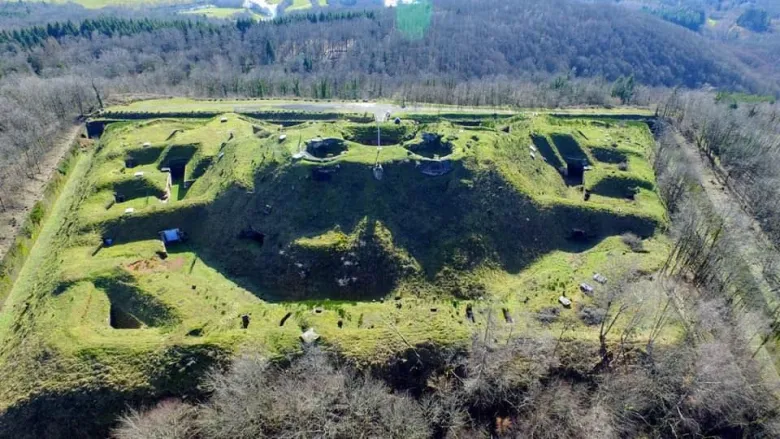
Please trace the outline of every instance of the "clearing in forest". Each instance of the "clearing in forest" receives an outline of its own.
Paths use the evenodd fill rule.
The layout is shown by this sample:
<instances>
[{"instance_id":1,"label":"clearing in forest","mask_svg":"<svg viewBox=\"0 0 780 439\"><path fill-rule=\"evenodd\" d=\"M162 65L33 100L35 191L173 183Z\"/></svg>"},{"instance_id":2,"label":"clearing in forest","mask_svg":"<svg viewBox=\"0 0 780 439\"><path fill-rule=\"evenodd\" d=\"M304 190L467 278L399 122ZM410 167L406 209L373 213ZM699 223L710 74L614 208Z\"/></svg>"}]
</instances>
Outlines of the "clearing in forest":
<instances>
[{"instance_id":1,"label":"clearing in forest","mask_svg":"<svg viewBox=\"0 0 780 439\"><path fill-rule=\"evenodd\" d=\"M665 209L656 191L650 160L654 140L647 121L617 115L466 112L454 110L394 113L377 127L373 114L321 113L290 110L204 115L168 108L169 114L134 113L129 106L90 123L90 132L101 137L92 149L82 152L0 314L0 375L6 377L0 398L2 408L22 404L31 396L56 392L102 392L117 395L101 401L123 407L127 395L146 397L190 392L205 370L248 344L272 355L300 349L300 334L313 327L323 344L360 363L378 363L421 343L460 347L490 324L496 337L520 333L539 337L568 330L572 339L594 344L598 339L596 299L621 279L649 283L668 255ZM636 297L630 302L652 308L666 301L659 290L659 297ZM671 325L660 341L675 341L679 329ZM642 244L631 249L621 235L635 234Z\"/></svg>"}]
</instances>

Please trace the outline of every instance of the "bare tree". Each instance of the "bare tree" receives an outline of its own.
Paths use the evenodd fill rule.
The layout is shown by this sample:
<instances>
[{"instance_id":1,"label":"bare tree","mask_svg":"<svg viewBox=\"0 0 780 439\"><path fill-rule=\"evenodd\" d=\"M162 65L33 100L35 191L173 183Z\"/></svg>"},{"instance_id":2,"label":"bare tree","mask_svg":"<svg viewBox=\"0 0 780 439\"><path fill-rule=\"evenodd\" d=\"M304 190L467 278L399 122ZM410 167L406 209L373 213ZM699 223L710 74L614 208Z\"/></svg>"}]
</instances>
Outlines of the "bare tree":
<instances>
[{"instance_id":1,"label":"bare tree","mask_svg":"<svg viewBox=\"0 0 780 439\"><path fill-rule=\"evenodd\" d=\"M119 425L113 432L113 437L117 439L190 439L196 436L196 429L194 421L196 413L196 408L188 404L173 400L165 400L146 412L140 412L132 409L120 419Z\"/></svg>"},{"instance_id":2,"label":"bare tree","mask_svg":"<svg viewBox=\"0 0 780 439\"><path fill-rule=\"evenodd\" d=\"M321 351L314 349L295 360L289 368L281 368L259 357L245 357L236 361L228 374L213 374L209 381L214 393L209 403L203 407L198 418L198 424L206 438L303 437L354 437L359 436L424 438L430 435L422 407L408 396L391 394L386 386L373 378L351 373L345 369L336 369Z\"/></svg>"}]
</instances>

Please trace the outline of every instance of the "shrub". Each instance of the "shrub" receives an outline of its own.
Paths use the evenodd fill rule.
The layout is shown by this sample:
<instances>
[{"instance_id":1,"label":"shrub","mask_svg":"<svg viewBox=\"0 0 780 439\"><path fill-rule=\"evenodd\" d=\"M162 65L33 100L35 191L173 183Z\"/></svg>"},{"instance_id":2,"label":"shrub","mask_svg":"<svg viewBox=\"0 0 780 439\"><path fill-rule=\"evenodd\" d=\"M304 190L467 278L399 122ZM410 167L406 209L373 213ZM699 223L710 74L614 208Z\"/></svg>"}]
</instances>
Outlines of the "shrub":
<instances>
[{"instance_id":1,"label":"shrub","mask_svg":"<svg viewBox=\"0 0 780 439\"><path fill-rule=\"evenodd\" d=\"M606 311L603 309L591 306L584 306L579 309L578 313L578 317L587 325L592 326L596 325L601 324L605 317Z\"/></svg>"},{"instance_id":2,"label":"shrub","mask_svg":"<svg viewBox=\"0 0 780 439\"><path fill-rule=\"evenodd\" d=\"M194 437L196 431L194 421L195 407L175 400L165 400L147 412L141 412L131 409L129 413L122 417L117 428L113 432L113 437L117 439L188 439Z\"/></svg>"},{"instance_id":3,"label":"shrub","mask_svg":"<svg viewBox=\"0 0 780 439\"><path fill-rule=\"evenodd\" d=\"M558 319L560 313L560 309L556 307L548 307L541 310L537 313L537 319L541 322L547 324L552 323Z\"/></svg>"},{"instance_id":4,"label":"shrub","mask_svg":"<svg viewBox=\"0 0 780 439\"><path fill-rule=\"evenodd\" d=\"M323 353L314 349L293 362L289 368L282 368L258 357L247 357L237 360L229 373L212 375L209 385L214 392L211 401L201 410L198 422L203 436L207 438L304 437L389 437L422 438L431 436L422 406L408 396L391 393L384 384L372 378L341 369L336 369Z\"/></svg>"},{"instance_id":5,"label":"shrub","mask_svg":"<svg viewBox=\"0 0 780 439\"><path fill-rule=\"evenodd\" d=\"M42 222L45 214L45 210L41 202L36 202L30 214L30 220L33 224L38 225Z\"/></svg>"},{"instance_id":6,"label":"shrub","mask_svg":"<svg viewBox=\"0 0 780 439\"><path fill-rule=\"evenodd\" d=\"M628 232L628 233L623 234L621 238L623 243L629 247L632 251L637 253L644 252L644 247L642 239L636 235L632 233Z\"/></svg>"}]
</instances>

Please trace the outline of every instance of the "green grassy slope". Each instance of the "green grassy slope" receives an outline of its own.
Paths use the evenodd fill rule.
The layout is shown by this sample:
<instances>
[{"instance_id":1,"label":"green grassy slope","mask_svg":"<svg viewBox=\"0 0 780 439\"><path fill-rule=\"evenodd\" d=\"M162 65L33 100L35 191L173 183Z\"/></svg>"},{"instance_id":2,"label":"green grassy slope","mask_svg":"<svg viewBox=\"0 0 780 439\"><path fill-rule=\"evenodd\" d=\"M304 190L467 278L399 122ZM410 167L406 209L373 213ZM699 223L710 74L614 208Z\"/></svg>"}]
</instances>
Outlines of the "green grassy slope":
<instances>
[{"instance_id":1,"label":"green grassy slope","mask_svg":"<svg viewBox=\"0 0 780 439\"><path fill-rule=\"evenodd\" d=\"M481 311L505 309L515 323L501 322L496 336L519 330L533 336L559 331L558 323L540 324L536 313L558 305L558 297L564 293L576 306L561 310L561 318L576 318L577 307L592 302L577 286L599 272L612 277L631 269L648 275L660 267L668 253L663 209L648 160L653 139L645 124L612 120L528 115L483 119L479 124L436 120L429 124L407 119L399 126L387 124L378 158L384 172L382 180L373 179L372 168L377 158L375 126L339 120L301 123L287 128L231 113L208 120L152 120L111 124L95 150L81 157L0 317L0 374L8 379L0 389L0 405L23 418L41 408L46 395L84 409L83 415L117 412L128 402L165 395L197 392L195 384L203 371L249 345L273 355L299 349L298 335L313 326L326 344L358 362L377 363L420 342L459 346L484 325L490 313L476 313L474 323L465 318L467 304ZM570 186L551 162L554 155L562 162L574 147L592 164L583 184L594 194L585 202L581 186ZM322 163L296 158L308 139L341 138L347 150ZM448 155L453 171L433 178L420 172L431 159L412 153ZM157 232L177 226L190 236L186 243L163 248ZM617 236L629 230L645 238L645 253L632 253ZM162 169L186 161L183 177L167 189L168 173ZM597 331L579 322L574 332L577 339L596 340ZM547 162L530 147L540 138L550 143ZM239 238L246 231L264 234L262 241ZM250 327L242 330L240 315L250 315ZM632 201L621 194L636 187L638 192ZM663 297L645 297L646 305L661 302ZM435 133L440 141L426 143L426 133ZM101 246L103 238L114 239L114 246ZM88 406L89 398L101 400L99 405ZM673 326L664 340L676 338ZM585 236L572 241L575 229ZM126 199L115 203L119 191Z\"/></svg>"}]
</instances>

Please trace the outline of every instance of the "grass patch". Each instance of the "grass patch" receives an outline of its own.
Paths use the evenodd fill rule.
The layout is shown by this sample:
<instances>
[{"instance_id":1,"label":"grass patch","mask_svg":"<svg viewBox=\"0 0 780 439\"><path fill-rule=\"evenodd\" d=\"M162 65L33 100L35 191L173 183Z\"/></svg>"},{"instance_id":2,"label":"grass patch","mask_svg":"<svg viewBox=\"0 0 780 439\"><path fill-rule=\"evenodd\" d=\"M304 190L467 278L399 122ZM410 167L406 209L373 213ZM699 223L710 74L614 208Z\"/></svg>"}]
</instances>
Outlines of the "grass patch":
<instances>
[{"instance_id":1,"label":"grass patch","mask_svg":"<svg viewBox=\"0 0 780 439\"><path fill-rule=\"evenodd\" d=\"M286 12L291 12L304 10L311 9L312 5L310 0L292 0L292 4L285 9Z\"/></svg>"}]
</instances>

